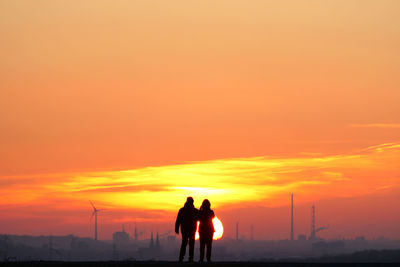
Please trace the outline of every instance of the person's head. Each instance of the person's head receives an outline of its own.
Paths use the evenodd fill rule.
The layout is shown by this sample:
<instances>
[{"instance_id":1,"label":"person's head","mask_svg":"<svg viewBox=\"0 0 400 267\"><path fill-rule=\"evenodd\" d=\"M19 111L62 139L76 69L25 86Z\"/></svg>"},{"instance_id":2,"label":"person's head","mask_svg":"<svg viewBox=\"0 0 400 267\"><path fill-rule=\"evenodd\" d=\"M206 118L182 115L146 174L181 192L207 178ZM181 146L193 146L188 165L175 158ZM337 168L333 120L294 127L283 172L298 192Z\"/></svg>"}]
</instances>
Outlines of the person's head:
<instances>
[{"instance_id":1,"label":"person's head","mask_svg":"<svg viewBox=\"0 0 400 267\"><path fill-rule=\"evenodd\" d=\"M204 199L203 201L200 209L205 210L210 210L211 203L210 202L208 199Z\"/></svg>"},{"instance_id":2,"label":"person's head","mask_svg":"<svg viewBox=\"0 0 400 267\"><path fill-rule=\"evenodd\" d=\"M188 196L185 204L185 207L192 206L194 206L193 202L194 204L194 202L193 198L189 196L189 198Z\"/></svg>"}]
</instances>

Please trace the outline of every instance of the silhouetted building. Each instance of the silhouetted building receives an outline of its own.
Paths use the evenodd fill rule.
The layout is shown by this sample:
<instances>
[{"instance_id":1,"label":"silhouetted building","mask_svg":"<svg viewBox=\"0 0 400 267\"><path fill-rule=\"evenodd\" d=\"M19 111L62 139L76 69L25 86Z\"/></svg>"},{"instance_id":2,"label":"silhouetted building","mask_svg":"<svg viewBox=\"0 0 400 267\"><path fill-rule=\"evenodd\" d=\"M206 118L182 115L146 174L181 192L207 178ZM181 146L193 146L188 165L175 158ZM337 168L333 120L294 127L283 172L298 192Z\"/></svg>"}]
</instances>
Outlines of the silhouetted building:
<instances>
[{"instance_id":1,"label":"silhouetted building","mask_svg":"<svg viewBox=\"0 0 400 267\"><path fill-rule=\"evenodd\" d=\"M299 234L298 236L298 240L303 241L307 240L307 239L306 235L302 234Z\"/></svg>"},{"instance_id":2,"label":"silhouetted building","mask_svg":"<svg viewBox=\"0 0 400 267\"><path fill-rule=\"evenodd\" d=\"M123 230L119 232L114 232L113 235L113 240L114 244L119 245L125 245L129 243L130 237L128 233Z\"/></svg>"}]
</instances>

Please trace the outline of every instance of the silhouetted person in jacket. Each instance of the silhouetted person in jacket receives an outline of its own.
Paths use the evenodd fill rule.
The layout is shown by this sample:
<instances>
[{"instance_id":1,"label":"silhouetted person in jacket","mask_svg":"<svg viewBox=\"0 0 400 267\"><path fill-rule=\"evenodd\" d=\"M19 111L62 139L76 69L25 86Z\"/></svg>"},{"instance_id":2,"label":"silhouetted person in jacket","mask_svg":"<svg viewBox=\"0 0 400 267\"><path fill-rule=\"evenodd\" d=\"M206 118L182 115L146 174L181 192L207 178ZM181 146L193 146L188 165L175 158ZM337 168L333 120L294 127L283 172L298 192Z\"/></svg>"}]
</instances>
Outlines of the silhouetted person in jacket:
<instances>
[{"instance_id":1,"label":"silhouetted person in jacket","mask_svg":"<svg viewBox=\"0 0 400 267\"><path fill-rule=\"evenodd\" d=\"M176 221L175 228L175 232L179 235L179 227L181 228L182 242L180 250L179 261L182 262L186 252L186 247L189 241L189 262L193 262L194 249L195 239L195 234L197 226L198 214L199 210L194 207L193 203L194 201L192 197L188 197L184 207L179 210Z\"/></svg>"},{"instance_id":2,"label":"silhouetted person in jacket","mask_svg":"<svg viewBox=\"0 0 400 267\"><path fill-rule=\"evenodd\" d=\"M200 223L199 226L200 248L200 262L203 262L204 258L205 247L207 247L207 251L206 256L208 262L212 261L211 260L211 255L213 236L215 231L214 226L212 221L215 216L214 211L210 209L211 204L209 200L206 198L203 202L199 212L199 219Z\"/></svg>"}]
</instances>

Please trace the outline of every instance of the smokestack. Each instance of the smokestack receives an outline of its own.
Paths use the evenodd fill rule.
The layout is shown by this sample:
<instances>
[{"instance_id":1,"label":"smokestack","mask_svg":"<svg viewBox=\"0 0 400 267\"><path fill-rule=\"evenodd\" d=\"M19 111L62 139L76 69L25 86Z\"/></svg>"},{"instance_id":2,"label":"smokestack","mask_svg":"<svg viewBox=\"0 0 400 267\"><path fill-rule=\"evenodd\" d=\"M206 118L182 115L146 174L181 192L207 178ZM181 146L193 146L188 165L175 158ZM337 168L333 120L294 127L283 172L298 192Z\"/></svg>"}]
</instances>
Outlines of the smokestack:
<instances>
[{"instance_id":1,"label":"smokestack","mask_svg":"<svg viewBox=\"0 0 400 267\"><path fill-rule=\"evenodd\" d=\"M239 239L239 222L237 222L236 225L236 241L240 240Z\"/></svg>"},{"instance_id":2,"label":"smokestack","mask_svg":"<svg viewBox=\"0 0 400 267\"><path fill-rule=\"evenodd\" d=\"M312 208L312 213L311 228L311 232L310 239L313 240L316 238L315 222L315 206L313 203Z\"/></svg>"},{"instance_id":3,"label":"smokestack","mask_svg":"<svg viewBox=\"0 0 400 267\"><path fill-rule=\"evenodd\" d=\"M293 242L294 238L294 225L293 210L293 192L291 195L291 236L290 238Z\"/></svg>"}]
</instances>

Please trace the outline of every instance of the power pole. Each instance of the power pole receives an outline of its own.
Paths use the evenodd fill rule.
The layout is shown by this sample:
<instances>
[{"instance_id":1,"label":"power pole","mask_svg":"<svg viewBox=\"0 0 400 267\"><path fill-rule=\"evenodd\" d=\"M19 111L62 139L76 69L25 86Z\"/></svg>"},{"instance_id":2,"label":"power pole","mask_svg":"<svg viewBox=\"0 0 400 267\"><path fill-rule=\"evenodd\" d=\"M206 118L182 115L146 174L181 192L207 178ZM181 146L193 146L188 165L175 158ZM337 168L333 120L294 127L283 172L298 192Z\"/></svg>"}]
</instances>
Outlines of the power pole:
<instances>
[{"instance_id":1,"label":"power pole","mask_svg":"<svg viewBox=\"0 0 400 267\"><path fill-rule=\"evenodd\" d=\"M294 239L294 224L293 209L293 192L291 195L291 237L290 237L293 242Z\"/></svg>"}]
</instances>

